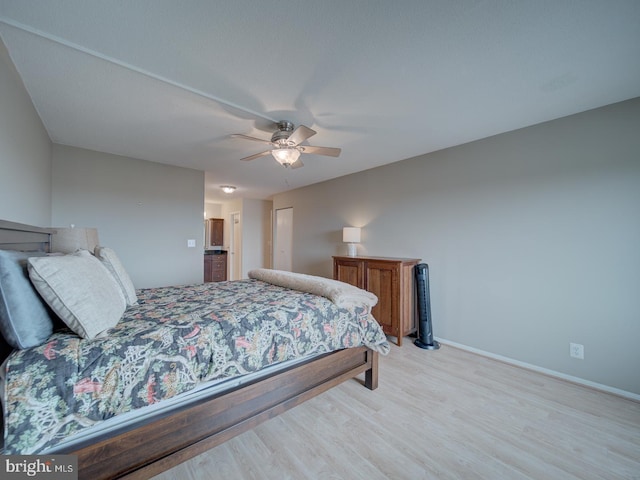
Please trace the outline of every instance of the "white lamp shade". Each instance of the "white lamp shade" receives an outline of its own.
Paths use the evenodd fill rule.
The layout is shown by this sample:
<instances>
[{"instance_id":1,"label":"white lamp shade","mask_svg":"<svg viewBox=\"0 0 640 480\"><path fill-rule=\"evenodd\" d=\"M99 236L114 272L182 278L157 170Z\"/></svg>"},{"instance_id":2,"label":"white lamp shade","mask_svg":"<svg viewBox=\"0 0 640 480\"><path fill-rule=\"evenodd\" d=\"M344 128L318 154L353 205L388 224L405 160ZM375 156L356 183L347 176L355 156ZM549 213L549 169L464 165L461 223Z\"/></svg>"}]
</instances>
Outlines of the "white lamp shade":
<instances>
[{"instance_id":1,"label":"white lamp shade","mask_svg":"<svg viewBox=\"0 0 640 480\"><path fill-rule=\"evenodd\" d=\"M343 242L348 243L360 243L361 239L361 229L357 227L343 227Z\"/></svg>"},{"instance_id":2,"label":"white lamp shade","mask_svg":"<svg viewBox=\"0 0 640 480\"><path fill-rule=\"evenodd\" d=\"M75 228L55 228L56 233L51 235L51 252L72 253L79 249L84 249L93 252L95 248L99 243L98 233L96 228Z\"/></svg>"}]
</instances>

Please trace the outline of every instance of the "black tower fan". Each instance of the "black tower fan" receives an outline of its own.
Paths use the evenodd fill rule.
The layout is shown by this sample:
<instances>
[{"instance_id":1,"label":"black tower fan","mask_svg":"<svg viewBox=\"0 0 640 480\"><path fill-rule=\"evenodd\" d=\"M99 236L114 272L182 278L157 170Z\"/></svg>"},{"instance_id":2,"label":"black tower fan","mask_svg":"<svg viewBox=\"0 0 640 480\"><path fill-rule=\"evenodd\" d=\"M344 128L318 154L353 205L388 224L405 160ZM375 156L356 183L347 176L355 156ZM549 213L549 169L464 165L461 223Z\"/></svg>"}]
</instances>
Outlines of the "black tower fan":
<instances>
[{"instance_id":1,"label":"black tower fan","mask_svg":"<svg viewBox=\"0 0 640 480\"><path fill-rule=\"evenodd\" d=\"M433 332L431 314L429 283L428 268L427 264L421 263L414 266L414 272L416 280L416 286L417 292L419 325L418 330L418 337L413 344L423 349L434 350L440 348L440 344L433 339Z\"/></svg>"}]
</instances>

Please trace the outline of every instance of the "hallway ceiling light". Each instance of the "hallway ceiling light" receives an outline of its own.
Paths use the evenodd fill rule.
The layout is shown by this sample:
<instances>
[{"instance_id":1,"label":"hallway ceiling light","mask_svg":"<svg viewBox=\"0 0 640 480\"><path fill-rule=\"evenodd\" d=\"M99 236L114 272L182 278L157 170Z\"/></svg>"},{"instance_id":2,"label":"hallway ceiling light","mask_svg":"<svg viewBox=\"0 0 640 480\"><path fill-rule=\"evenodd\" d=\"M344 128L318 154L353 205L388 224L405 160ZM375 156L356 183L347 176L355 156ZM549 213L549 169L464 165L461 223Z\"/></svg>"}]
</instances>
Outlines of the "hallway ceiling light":
<instances>
[{"instance_id":1,"label":"hallway ceiling light","mask_svg":"<svg viewBox=\"0 0 640 480\"><path fill-rule=\"evenodd\" d=\"M236 189L236 187L235 186L227 185L222 185L221 188L223 191L223 192L228 194L233 193Z\"/></svg>"}]
</instances>

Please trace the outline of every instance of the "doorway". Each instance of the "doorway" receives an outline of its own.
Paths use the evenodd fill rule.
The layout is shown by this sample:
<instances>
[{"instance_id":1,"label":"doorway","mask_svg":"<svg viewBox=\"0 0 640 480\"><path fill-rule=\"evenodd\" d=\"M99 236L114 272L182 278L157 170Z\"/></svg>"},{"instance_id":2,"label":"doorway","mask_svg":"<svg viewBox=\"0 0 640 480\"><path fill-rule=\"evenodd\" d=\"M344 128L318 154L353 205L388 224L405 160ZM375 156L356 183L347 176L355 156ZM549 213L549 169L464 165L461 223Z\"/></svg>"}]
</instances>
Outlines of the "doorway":
<instances>
[{"instance_id":1,"label":"doorway","mask_svg":"<svg viewBox=\"0 0 640 480\"><path fill-rule=\"evenodd\" d=\"M242 229L240 212L230 212L229 222L231 227L229 230L229 280L238 280L242 278L242 258L241 254L242 238Z\"/></svg>"},{"instance_id":2,"label":"doorway","mask_svg":"<svg viewBox=\"0 0 640 480\"><path fill-rule=\"evenodd\" d=\"M278 270L292 271L292 251L293 225L293 207L278 209L275 212L275 220L274 257L274 268Z\"/></svg>"}]
</instances>

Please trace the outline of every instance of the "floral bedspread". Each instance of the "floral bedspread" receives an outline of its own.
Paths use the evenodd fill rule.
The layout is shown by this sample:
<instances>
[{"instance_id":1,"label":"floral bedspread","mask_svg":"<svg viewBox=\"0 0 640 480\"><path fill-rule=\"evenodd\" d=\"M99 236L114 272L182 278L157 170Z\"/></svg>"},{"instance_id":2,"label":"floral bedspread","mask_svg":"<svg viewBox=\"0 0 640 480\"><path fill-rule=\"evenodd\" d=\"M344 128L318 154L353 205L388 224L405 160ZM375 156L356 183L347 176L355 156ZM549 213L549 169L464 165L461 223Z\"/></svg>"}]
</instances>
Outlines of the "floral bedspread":
<instances>
[{"instance_id":1,"label":"floral bedspread","mask_svg":"<svg viewBox=\"0 0 640 480\"><path fill-rule=\"evenodd\" d=\"M65 437L116 415L153 404L187 391L205 381L236 377L282 361L334 350L365 345L384 354L388 352L389 346L382 331L366 307L340 308L324 298L275 286L256 280L238 281L138 290L139 303L128 308L118 325L99 338L84 341L68 330L54 333L45 345L13 352L6 365L4 440L4 454L35 454L52 447Z\"/></svg>"}]
</instances>

